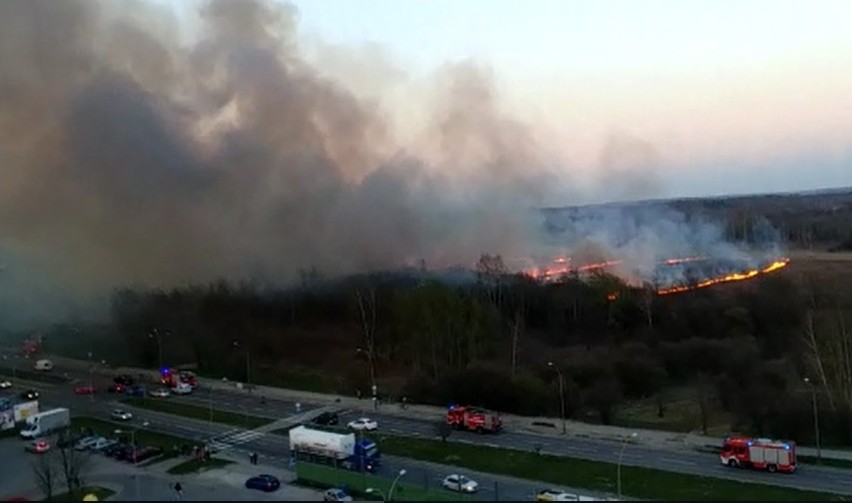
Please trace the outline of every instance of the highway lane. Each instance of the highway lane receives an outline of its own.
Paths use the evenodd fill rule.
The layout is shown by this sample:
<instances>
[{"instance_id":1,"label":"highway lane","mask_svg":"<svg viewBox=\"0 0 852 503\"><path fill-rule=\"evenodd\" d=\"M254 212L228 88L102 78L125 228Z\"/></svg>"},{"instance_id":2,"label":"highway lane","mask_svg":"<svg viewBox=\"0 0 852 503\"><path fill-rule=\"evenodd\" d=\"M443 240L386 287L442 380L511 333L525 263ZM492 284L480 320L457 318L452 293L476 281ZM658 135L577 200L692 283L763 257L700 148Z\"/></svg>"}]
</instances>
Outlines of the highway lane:
<instances>
[{"instance_id":1,"label":"highway lane","mask_svg":"<svg viewBox=\"0 0 852 503\"><path fill-rule=\"evenodd\" d=\"M682 452L636 445L626 445L622 461L624 465L642 466L684 473L813 490L822 490L852 495L852 470L848 470L800 464L798 473L792 476L745 470L733 470L721 465L716 455L687 450ZM542 446L542 452L604 462L617 463L621 443L570 437L557 437L507 431L496 435L481 435L465 432L453 432L450 440L532 451L537 443ZM239 411L241 407L254 411L263 410L265 416L279 418L291 416L295 411L295 403L269 398L265 406L261 405L258 397L244 391L200 390L194 395L170 398L190 402L200 406L210 406L211 399L216 410ZM365 408L361 410L341 410L341 425L364 414L379 421L381 432L434 439L437 426L431 421L399 417L368 410L370 402L365 400ZM234 442L242 448L259 450L263 442L229 428L225 435L236 435ZM70 376L88 380L88 373L70 371ZM316 407L319 404L303 404L303 411ZM110 382L108 378L95 375L96 381Z\"/></svg>"}]
</instances>

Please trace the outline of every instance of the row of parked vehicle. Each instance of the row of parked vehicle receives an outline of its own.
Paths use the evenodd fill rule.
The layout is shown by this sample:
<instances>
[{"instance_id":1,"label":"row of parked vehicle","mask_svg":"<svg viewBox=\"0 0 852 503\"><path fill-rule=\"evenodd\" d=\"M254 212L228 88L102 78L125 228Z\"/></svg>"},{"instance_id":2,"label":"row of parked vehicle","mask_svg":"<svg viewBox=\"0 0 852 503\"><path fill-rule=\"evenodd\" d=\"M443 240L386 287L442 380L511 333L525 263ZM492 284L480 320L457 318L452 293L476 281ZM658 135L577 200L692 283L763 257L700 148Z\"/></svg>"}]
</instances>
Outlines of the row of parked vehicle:
<instances>
[{"instance_id":1,"label":"row of parked vehicle","mask_svg":"<svg viewBox=\"0 0 852 503\"><path fill-rule=\"evenodd\" d=\"M122 441L105 437L98 435L92 435L66 439L60 442L58 446L63 447L63 441L65 446L73 446L74 450L101 453L107 457L113 458L120 461L126 461L132 463L138 463L150 459L163 453L163 449L158 447L133 445L129 442Z\"/></svg>"}]
</instances>

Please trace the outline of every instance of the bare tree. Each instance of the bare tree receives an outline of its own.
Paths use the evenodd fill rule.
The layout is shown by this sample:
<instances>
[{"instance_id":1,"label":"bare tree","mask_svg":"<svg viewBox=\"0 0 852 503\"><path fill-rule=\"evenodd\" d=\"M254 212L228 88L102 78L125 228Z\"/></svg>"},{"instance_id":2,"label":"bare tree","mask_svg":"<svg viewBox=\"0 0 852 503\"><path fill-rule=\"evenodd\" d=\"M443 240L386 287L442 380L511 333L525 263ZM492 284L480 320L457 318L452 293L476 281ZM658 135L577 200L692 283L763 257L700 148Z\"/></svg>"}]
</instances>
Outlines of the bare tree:
<instances>
[{"instance_id":1,"label":"bare tree","mask_svg":"<svg viewBox=\"0 0 852 503\"><path fill-rule=\"evenodd\" d=\"M360 321L362 327L365 347L362 351L367 355L369 368L371 385L375 387L375 338L377 313L376 302L376 293L374 288L369 287L365 296L358 287L355 291L356 300L358 305Z\"/></svg>"},{"instance_id":2,"label":"bare tree","mask_svg":"<svg viewBox=\"0 0 852 503\"><path fill-rule=\"evenodd\" d=\"M91 459L88 452L82 452L74 449L72 444L67 442L56 442L63 445L58 449L61 472L69 494L73 494L82 487L80 477L89 464Z\"/></svg>"},{"instance_id":3,"label":"bare tree","mask_svg":"<svg viewBox=\"0 0 852 503\"><path fill-rule=\"evenodd\" d=\"M56 461L55 456L52 451L38 455L38 458L32 462L32 465L37 484L45 496L46 500L51 501L54 494L54 491L58 485L61 471Z\"/></svg>"}]
</instances>

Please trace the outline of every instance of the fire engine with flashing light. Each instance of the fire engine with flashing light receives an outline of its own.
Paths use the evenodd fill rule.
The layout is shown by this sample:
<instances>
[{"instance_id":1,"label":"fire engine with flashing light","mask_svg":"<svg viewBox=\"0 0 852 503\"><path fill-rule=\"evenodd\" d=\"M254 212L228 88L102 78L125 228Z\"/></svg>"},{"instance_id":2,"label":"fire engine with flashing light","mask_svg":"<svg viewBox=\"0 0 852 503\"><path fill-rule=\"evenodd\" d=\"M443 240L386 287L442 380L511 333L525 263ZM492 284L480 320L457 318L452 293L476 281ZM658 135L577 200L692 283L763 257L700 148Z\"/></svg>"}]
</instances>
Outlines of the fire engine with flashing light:
<instances>
[{"instance_id":1,"label":"fire engine with flashing light","mask_svg":"<svg viewBox=\"0 0 852 503\"><path fill-rule=\"evenodd\" d=\"M726 438L720 453L721 464L731 467L759 469L771 472L793 473L796 469L796 456L795 443L791 441L783 441L764 438L735 437Z\"/></svg>"},{"instance_id":2,"label":"fire engine with flashing light","mask_svg":"<svg viewBox=\"0 0 852 503\"><path fill-rule=\"evenodd\" d=\"M192 389L196 389L198 386L197 376L193 372L187 371L181 371L178 369L165 367L160 370L161 379L160 380L162 384L170 388L178 387L179 383L188 384Z\"/></svg>"},{"instance_id":3,"label":"fire engine with flashing light","mask_svg":"<svg viewBox=\"0 0 852 503\"><path fill-rule=\"evenodd\" d=\"M454 405L449 405L446 421L450 426L460 430L476 431L478 433L483 433L487 432L496 433L500 431L502 427L502 422L500 417L485 410L479 408Z\"/></svg>"}]
</instances>

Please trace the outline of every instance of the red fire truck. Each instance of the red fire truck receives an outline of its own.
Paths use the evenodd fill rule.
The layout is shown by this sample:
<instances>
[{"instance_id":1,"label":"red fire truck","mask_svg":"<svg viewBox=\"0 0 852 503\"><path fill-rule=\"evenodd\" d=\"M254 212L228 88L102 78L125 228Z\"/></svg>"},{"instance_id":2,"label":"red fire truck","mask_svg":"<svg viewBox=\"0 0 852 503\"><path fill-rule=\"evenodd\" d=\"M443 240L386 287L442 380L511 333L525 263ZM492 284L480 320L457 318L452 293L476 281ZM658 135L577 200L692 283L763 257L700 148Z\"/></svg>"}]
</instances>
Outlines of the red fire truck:
<instances>
[{"instance_id":1,"label":"red fire truck","mask_svg":"<svg viewBox=\"0 0 852 503\"><path fill-rule=\"evenodd\" d=\"M198 387L197 377L194 373L187 371L183 371L173 368L162 368L160 372L161 376L161 383L170 388L175 388L180 383L185 383L190 385L194 389Z\"/></svg>"},{"instance_id":2,"label":"red fire truck","mask_svg":"<svg viewBox=\"0 0 852 503\"><path fill-rule=\"evenodd\" d=\"M468 407L453 405L449 407L447 415L447 423L456 429L474 431L478 433L492 432L493 433L499 432L502 427L502 421L498 416L480 408Z\"/></svg>"},{"instance_id":3,"label":"red fire truck","mask_svg":"<svg viewBox=\"0 0 852 503\"><path fill-rule=\"evenodd\" d=\"M721 464L732 467L760 469L775 472L793 473L796 468L796 460L795 443L790 441L782 441L763 438L751 438L735 436L726 439L720 453Z\"/></svg>"}]
</instances>

